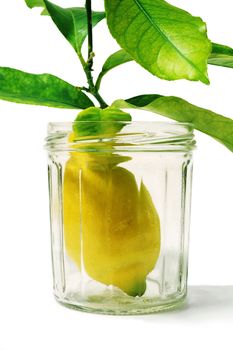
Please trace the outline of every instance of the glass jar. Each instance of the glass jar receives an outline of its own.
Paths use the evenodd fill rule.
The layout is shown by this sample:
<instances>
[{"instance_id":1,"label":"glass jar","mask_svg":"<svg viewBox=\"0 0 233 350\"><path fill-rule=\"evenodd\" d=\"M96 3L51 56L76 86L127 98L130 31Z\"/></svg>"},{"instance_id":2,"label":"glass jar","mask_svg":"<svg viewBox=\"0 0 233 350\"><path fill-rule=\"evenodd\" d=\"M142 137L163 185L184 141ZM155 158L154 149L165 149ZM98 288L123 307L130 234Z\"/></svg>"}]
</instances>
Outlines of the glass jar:
<instances>
[{"instance_id":1,"label":"glass jar","mask_svg":"<svg viewBox=\"0 0 233 350\"><path fill-rule=\"evenodd\" d=\"M81 130L92 130L94 135L84 136L76 136L73 132L74 123L49 123L47 140L50 205L52 260L55 298L63 305L85 311L109 314L146 314L176 307L185 300L187 289L188 251L192 171L192 154L195 144L192 125L186 124L155 122L130 122L105 124L107 132L100 135L96 134L101 122L79 122ZM117 133L111 131L119 129Z\"/></svg>"}]
</instances>

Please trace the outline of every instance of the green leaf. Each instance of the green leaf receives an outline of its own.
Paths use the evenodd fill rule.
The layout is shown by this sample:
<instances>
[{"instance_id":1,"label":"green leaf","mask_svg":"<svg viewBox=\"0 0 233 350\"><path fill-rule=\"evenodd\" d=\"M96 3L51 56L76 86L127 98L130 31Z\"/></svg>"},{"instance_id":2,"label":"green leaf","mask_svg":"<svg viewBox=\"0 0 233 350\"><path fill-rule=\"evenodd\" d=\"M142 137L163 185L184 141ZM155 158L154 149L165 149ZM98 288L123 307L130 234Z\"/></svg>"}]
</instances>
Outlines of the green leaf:
<instances>
[{"instance_id":1,"label":"green leaf","mask_svg":"<svg viewBox=\"0 0 233 350\"><path fill-rule=\"evenodd\" d=\"M77 137L80 136L87 136L116 134L125 126L125 122L129 122L132 119L130 114L115 108L109 107L102 109L98 107L91 107L79 113L76 119L74 124L73 129Z\"/></svg>"},{"instance_id":2,"label":"green leaf","mask_svg":"<svg viewBox=\"0 0 233 350\"><path fill-rule=\"evenodd\" d=\"M46 9L45 4L43 0L25 0L26 3L28 7L32 9L32 8L37 7L42 7L43 9L43 10L41 14L42 15L49 15Z\"/></svg>"},{"instance_id":3,"label":"green leaf","mask_svg":"<svg viewBox=\"0 0 233 350\"><path fill-rule=\"evenodd\" d=\"M13 102L19 103L39 105L59 108L84 109L93 105L92 101L79 89L62 80L55 76L48 74L43 74L39 75L27 73L11 68L0 67L0 99Z\"/></svg>"},{"instance_id":4,"label":"green leaf","mask_svg":"<svg viewBox=\"0 0 233 350\"><path fill-rule=\"evenodd\" d=\"M102 73L105 74L112 69L122 64L129 62L133 60L131 56L123 50L119 50L108 57L108 58L105 62L102 69Z\"/></svg>"},{"instance_id":5,"label":"green leaf","mask_svg":"<svg viewBox=\"0 0 233 350\"><path fill-rule=\"evenodd\" d=\"M176 97L165 97L157 95L142 95L144 96L139 96L126 100L118 100L113 103L114 108L138 108L159 114L179 122L192 123L196 129L214 138L223 144L233 152L233 120L205 109L195 106L180 98Z\"/></svg>"},{"instance_id":6,"label":"green leaf","mask_svg":"<svg viewBox=\"0 0 233 350\"><path fill-rule=\"evenodd\" d=\"M87 28L87 19L86 12L85 8L78 7L74 8L63 8L56 5L46 0L44 0L47 9L53 21L57 27L64 36L70 43L78 54L80 54L83 43L87 36L88 31ZM93 28L97 24L106 17L104 12L93 12L92 14Z\"/></svg>"},{"instance_id":7,"label":"green leaf","mask_svg":"<svg viewBox=\"0 0 233 350\"><path fill-rule=\"evenodd\" d=\"M213 43L212 50L212 52L209 58L208 63L214 65L226 67L231 68L233 68L233 49L227 46L222 45Z\"/></svg>"},{"instance_id":8,"label":"green leaf","mask_svg":"<svg viewBox=\"0 0 233 350\"><path fill-rule=\"evenodd\" d=\"M109 56L107 60L105 62L102 68L102 70L97 80L96 85L97 90L99 90L102 79L106 73L107 73L111 70L122 64L129 62L133 60L131 56L124 50L123 49L116 52Z\"/></svg>"},{"instance_id":9,"label":"green leaf","mask_svg":"<svg viewBox=\"0 0 233 350\"><path fill-rule=\"evenodd\" d=\"M108 26L112 35L118 42L122 48L132 56L134 60L150 72L160 78L168 80L175 80L184 78L190 80L198 81L199 80L207 84L209 83L207 71L207 62L211 49L211 42L207 39L206 25L200 18L191 16L189 13L182 10L169 4L163 0L155 0L151 1L145 0L105 0L105 7Z\"/></svg>"},{"instance_id":10,"label":"green leaf","mask_svg":"<svg viewBox=\"0 0 233 350\"><path fill-rule=\"evenodd\" d=\"M44 1L42 0L25 0L26 3L29 8L40 7L45 7Z\"/></svg>"}]
</instances>

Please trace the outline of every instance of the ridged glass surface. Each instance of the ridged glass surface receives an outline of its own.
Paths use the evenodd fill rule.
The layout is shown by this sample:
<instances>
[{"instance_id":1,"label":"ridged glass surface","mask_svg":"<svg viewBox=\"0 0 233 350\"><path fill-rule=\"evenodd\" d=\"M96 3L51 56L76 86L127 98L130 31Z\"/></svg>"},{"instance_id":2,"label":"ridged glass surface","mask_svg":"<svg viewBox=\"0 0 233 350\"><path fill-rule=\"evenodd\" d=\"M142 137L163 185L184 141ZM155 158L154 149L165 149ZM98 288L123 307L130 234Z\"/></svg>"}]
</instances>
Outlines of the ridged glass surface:
<instances>
[{"instance_id":1,"label":"ridged glass surface","mask_svg":"<svg viewBox=\"0 0 233 350\"><path fill-rule=\"evenodd\" d=\"M173 124L162 123L163 131L159 130L160 123L156 124L159 132L155 133L156 123L144 123L144 132L138 139L138 124L130 123L119 136L106 136L100 139L93 138L93 144L85 140L70 142L69 136L72 130L72 124L58 124L50 125L47 146L49 154L48 163L50 203L52 259L55 297L58 301L67 306L87 311L110 314L144 314L175 307L183 301L186 295L187 286L189 225L190 209L193 140L191 127ZM139 201L134 212L134 201ZM88 146L79 146L86 141Z\"/></svg>"}]
</instances>

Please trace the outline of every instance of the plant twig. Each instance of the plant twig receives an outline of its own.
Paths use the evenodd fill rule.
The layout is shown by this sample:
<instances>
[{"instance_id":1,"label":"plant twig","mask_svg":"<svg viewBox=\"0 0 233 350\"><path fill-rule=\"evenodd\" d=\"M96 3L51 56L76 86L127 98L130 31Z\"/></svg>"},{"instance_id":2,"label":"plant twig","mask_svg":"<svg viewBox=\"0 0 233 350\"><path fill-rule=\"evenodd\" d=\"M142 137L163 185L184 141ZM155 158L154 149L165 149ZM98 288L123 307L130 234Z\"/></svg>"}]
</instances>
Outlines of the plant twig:
<instances>
[{"instance_id":1,"label":"plant twig","mask_svg":"<svg viewBox=\"0 0 233 350\"><path fill-rule=\"evenodd\" d=\"M77 86L77 89L88 92L89 93L90 92L89 88L88 88L84 86L80 87L81 86Z\"/></svg>"},{"instance_id":2,"label":"plant twig","mask_svg":"<svg viewBox=\"0 0 233 350\"><path fill-rule=\"evenodd\" d=\"M88 61L87 63L90 71L92 70L93 64L93 56L94 58L93 51L93 39L92 22L92 7L91 0L86 0L86 7L87 17L88 35Z\"/></svg>"},{"instance_id":3,"label":"plant twig","mask_svg":"<svg viewBox=\"0 0 233 350\"><path fill-rule=\"evenodd\" d=\"M92 5L91 0L86 0L85 9L86 7L87 18L88 38L88 57L87 62L83 66L87 79L89 87L89 91L97 100L102 108L106 108L108 106L107 104L99 93L95 86L92 74L93 66L93 59L94 55L93 50L93 40L92 19Z\"/></svg>"}]
</instances>

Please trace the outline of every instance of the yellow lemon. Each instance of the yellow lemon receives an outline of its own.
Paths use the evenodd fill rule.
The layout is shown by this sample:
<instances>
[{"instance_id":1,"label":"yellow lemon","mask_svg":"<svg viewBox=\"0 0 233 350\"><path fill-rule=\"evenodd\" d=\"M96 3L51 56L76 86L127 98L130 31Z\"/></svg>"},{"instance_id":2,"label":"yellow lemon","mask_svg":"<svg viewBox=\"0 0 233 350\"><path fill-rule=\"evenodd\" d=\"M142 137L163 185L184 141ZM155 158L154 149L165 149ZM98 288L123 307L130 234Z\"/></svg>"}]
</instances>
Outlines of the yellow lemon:
<instances>
[{"instance_id":1,"label":"yellow lemon","mask_svg":"<svg viewBox=\"0 0 233 350\"><path fill-rule=\"evenodd\" d=\"M146 287L146 277L153 269L157 261L160 250L160 220L150 195L142 181L139 189L134 176L130 171L116 164L124 161L124 157L115 155L115 159L104 154L85 152L77 153L73 152L66 164L64 177L63 192L64 231L66 250L71 259L75 262L78 268L84 268L87 274L93 279L104 284L118 287L130 296L140 296L144 294Z\"/></svg>"}]
</instances>

